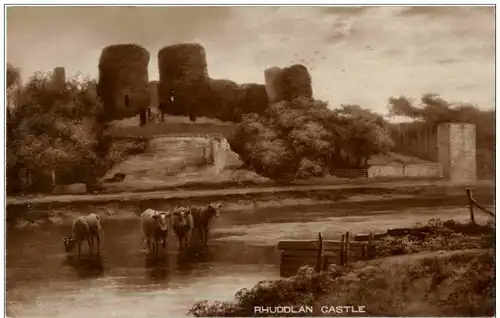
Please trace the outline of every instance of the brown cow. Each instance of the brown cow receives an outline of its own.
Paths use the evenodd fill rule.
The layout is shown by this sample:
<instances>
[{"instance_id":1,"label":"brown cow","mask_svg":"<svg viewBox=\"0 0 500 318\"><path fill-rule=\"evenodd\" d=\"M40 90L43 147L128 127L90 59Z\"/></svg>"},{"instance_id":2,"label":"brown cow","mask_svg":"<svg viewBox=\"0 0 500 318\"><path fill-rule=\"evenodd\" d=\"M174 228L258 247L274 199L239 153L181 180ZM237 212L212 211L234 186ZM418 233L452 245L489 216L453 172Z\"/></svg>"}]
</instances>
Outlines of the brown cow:
<instances>
[{"instance_id":1,"label":"brown cow","mask_svg":"<svg viewBox=\"0 0 500 318\"><path fill-rule=\"evenodd\" d=\"M212 221L214 217L219 217L219 211L223 204L211 202L210 204L204 207L191 207L190 209L193 216L194 226L198 233L200 240L203 245L207 245L208 239L209 226Z\"/></svg>"},{"instance_id":2,"label":"brown cow","mask_svg":"<svg viewBox=\"0 0 500 318\"><path fill-rule=\"evenodd\" d=\"M171 215L171 212L158 211L151 209L146 209L141 215L141 222L144 236L146 241L148 245L148 250L153 253L157 253L160 251L159 244L163 244L161 250L164 252L166 249L166 244L168 236L169 230L169 219Z\"/></svg>"},{"instance_id":3,"label":"brown cow","mask_svg":"<svg viewBox=\"0 0 500 318\"><path fill-rule=\"evenodd\" d=\"M65 250L67 253L71 252L74 248L77 243L78 245L78 258L80 258L81 250L81 245L85 239L87 240L89 248L90 254L92 255L94 243L94 237L97 241L97 245L98 255L100 252L100 243L103 236L103 232L99 216L93 213L86 216L80 216L75 219L72 226L72 235L68 236L63 239Z\"/></svg>"},{"instance_id":4,"label":"brown cow","mask_svg":"<svg viewBox=\"0 0 500 318\"><path fill-rule=\"evenodd\" d=\"M194 226L193 217L189 208L183 207L178 208L174 208L172 212L172 227L178 238L179 242L179 249L182 250L190 245L192 235L192 231Z\"/></svg>"}]
</instances>

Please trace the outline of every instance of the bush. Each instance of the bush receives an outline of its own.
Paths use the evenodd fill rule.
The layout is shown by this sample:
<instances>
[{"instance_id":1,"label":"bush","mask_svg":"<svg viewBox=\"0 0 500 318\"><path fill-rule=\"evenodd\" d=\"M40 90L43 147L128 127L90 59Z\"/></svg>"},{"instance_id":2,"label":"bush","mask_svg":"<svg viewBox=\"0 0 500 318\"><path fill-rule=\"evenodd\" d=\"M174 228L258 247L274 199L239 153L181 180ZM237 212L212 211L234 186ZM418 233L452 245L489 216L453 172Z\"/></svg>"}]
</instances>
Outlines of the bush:
<instances>
[{"instance_id":1,"label":"bush","mask_svg":"<svg viewBox=\"0 0 500 318\"><path fill-rule=\"evenodd\" d=\"M318 295L324 295L331 291L336 279L346 273L346 269L339 267L332 267L327 271L316 274L312 267L304 266L298 272L297 276L287 279L260 282L250 289L242 289L236 293L234 302L217 302L210 304L206 301L196 302L187 314L197 316L197 317L218 316L234 316L238 317L249 316L253 316L254 306L294 306L298 304L305 305L313 305L314 301ZM271 313L263 316L273 316ZM275 314L276 317L283 314Z\"/></svg>"},{"instance_id":2,"label":"bush","mask_svg":"<svg viewBox=\"0 0 500 318\"><path fill-rule=\"evenodd\" d=\"M449 250L491 248L495 240L495 230L490 224L484 225L480 225L472 223L457 223L452 220L442 222L438 219L431 219L428 226L417 225L410 234L402 237L394 237L388 236L382 239L376 246L376 256L381 257L395 255L418 253L424 251Z\"/></svg>"},{"instance_id":3,"label":"bush","mask_svg":"<svg viewBox=\"0 0 500 318\"><path fill-rule=\"evenodd\" d=\"M320 176L335 168L356 168L364 165L369 157L374 154L388 152L393 144L384 121L372 113L359 107L347 106L337 111L330 111L325 102L301 97L290 102L286 101L271 105L266 111L264 115L252 114L243 116L243 120L235 128L234 134L229 140L232 150L238 154L244 163L258 173L270 178L282 180L304 179Z\"/></svg>"}]
</instances>

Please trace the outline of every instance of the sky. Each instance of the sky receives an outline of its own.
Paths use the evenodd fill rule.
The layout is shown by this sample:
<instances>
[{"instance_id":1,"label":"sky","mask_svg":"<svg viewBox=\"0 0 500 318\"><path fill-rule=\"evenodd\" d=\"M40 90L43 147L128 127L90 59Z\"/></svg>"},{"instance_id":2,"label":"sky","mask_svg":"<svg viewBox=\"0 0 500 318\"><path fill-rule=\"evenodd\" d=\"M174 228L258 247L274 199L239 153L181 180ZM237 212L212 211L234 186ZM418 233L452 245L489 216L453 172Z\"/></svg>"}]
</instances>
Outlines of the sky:
<instances>
[{"instance_id":1,"label":"sky","mask_svg":"<svg viewBox=\"0 0 500 318\"><path fill-rule=\"evenodd\" d=\"M229 79L239 83L264 83L264 69L274 66L285 67L297 63L307 66L311 75L315 98L327 101L332 109L344 104L356 104L380 113L387 113L387 98L404 95L417 101L424 93L435 93L452 102L472 103L483 109L495 108L495 7L271 7L225 7L8 7L7 12L7 60L21 69L23 81L36 71L49 72L58 66L64 66L68 77L80 74L94 78L98 77L98 61L102 49L110 44L135 43L150 51L149 80L158 80L157 53L164 46L186 42L197 42L203 45L207 53L208 71L211 78Z\"/></svg>"}]
</instances>

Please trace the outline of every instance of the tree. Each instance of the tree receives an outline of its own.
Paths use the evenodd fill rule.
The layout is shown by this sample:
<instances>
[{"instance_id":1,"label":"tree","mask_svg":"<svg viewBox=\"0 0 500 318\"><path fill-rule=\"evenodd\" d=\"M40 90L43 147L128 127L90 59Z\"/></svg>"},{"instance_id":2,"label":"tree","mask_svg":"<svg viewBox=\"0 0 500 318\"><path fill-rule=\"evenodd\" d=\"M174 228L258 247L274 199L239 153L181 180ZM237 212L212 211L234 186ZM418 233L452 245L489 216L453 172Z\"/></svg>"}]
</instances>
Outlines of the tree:
<instances>
[{"instance_id":1,"label":"tree","mask_svg":"<svg viewBox=\"0 0 500 318\"><path fill-rule=\"evenodd\" d=\"M355 160L354 166L359 167L366 167L368 159L374 155L386 153L394 147L394 142L391 137L388 123L381 116L370 111L362 108L358 105L342 105L342 109L336 110L337 114L346 120L345 126L351 128L344 131L344 140L349 141L344 146L352 158L348 161Z\"/></svg>"},{"instance_id":2,"label":"tree","mask_svg":"<svg viewBox=\"0 0 500 318\"><path fill-rule=\"evenodd\" d=\"M73 80L67 81L65 89L56 89L52 84L50 76L37 73L29 79L25 86L20 89L19 99L12 110L9 122L10 126L10 136L7 143L8 153L7 169L11 180L15 179L16 171L23 169L27 171L32 181L32 187L41 190L50 189L56 171L60 179L64 179L68 182L84 182L88 184L93 182L93 166L98 162L95 150L99 142L99 136L102 129L96 120L102 109L102 105L97 97L95 90L95 82L87 80L81 81Z\"/></svg>"},{"instance_id":3,"label":"tree","mask_svg":"<svg viewBox=\"0 0 500 318\"><path fill-rule=\"evenodd\" d=\"M236 127L232 137L229 140L232 150L239 154L241 159L247 167L252 168L258 173L275 179L292 177L295 170L292 150L277 133L271 123L264 117L260 117L256 114L243 115L242 120Z\"/></svg>"},{"instance_id":4,"label":"tree","mask_svg":"<svg viewBox=\"0 0 500 318\"><path fill-rule=\"evenodd\" d=\"M6 85L7 89L20 84L20 70L12 65L11 63L7 63L6 72L6 78L7 82Z\"/></svg>"},{"instance_id":5,"label":"tree","mask_svg":"<svg viewBox=\"0 0 500 318\"><path fill-rule=\"evenodd\" d=\"M7 63L6 76L6 91L7 103L6 107L7 121L10 117L12 108L14 108L18 101L19 95L19 87L21 83L20 78L20 70L9 63ZM7 130L7 135L9 135L9 127Z\"/></svg>"},{"instance_id":6,"label":"tree","mask_svg":"<svg viewBox=\"0 0 500 318\"><path fill-rule=\"evenodd\" d=\"M334 168L350 168L362 166L368 157L374 154L387 151L393 145L386 127L386 123L374 114L359 107L346 106L337 111L330 110L325 102L304 97L289 101L283 101L269 106L264 115L251 114L243 116L242 122L237 125L233 135L229 140L232 150L239 154L245 165L253 169L257 172L273 179L288 180L323 176Z\"/></svg>"},{"instance_id":7,"label":"tree","mask_svg":"<svg viewBox=\"0 0 500 318\"><path fill-rule=\"evenodd\" d=\"M440 97L436 94L429 93L423 95L419 104L415 105L413 101L406 97L402 96L395 98L393 97L389 98L389 114L395 116L406 116L412 119L432 125L441 123L452 122L458 122L478 124L484 120L488 120L488 131L492 131L491 123L494 123L494 111L490 110L482 111L472 104L460 103L450 103Z\"/></svg>"}]
</instances>

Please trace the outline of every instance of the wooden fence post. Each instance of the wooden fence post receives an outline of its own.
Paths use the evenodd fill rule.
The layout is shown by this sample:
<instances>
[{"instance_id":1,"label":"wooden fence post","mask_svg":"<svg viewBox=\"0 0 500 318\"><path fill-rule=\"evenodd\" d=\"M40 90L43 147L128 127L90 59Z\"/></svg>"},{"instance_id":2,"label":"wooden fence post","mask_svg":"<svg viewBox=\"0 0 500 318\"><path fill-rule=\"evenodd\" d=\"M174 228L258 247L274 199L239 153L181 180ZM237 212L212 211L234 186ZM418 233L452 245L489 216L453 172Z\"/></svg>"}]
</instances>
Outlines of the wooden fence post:
<instances>
[{"instance_id":1,"label":"wooden fence post","mask_svg":"<svg viewBox=\"0 0 500 318\"><path fill-rule=\"evenodd\" d=\"M340 253L340 265L343 266L344 264L344 258L345 246L344 248L345 242L345 234L342 234L341 240Z\"/></svg>"},{"instance_id":2,"label":"wooden fence post","mask_svg":"<svg viewBox=\"0 0 500 318\"><path fill-rule=\"evenodd\" d=\"M323 258L322 260L323 252L323 241L321 232L319 232L318 235L318 246L317 257L316 268L316 272L320 272L322 270L323 264Z\"/></svg>"},{"instance_id":3,"label":"wooden fence post","mask_svg":"<svg viewBox=\"0 0 500 318\"><path fill-rule=\"evenodd\" d=\"M323 255L323 261L322 268L323 270L327 270L328 268L328 255Z\"/></svg>"},{"instance_id":4,"label":"wooden fence post","mask_svg":"<svg viewBox=\"0 0 500 318\"><path fill-rule=\"evenodd\" d=\"M474 219L473 208L474 206L478 208L479 210L484 212L489 215L495 218L496 217L495 213L487 209L482 206L474 199L472 195L472 191L470 189L466 189L466 191L469 201L469 207L471 214L471 219L475 224Z\"/></svg>"},{"instance_id":5,"label":"wooden fence post","mask_svg":"<svg viewBox=\"0 0 500 318\"><path fill-rule=\"evenodd\" d=\"M349 231L347 231L345 235L345 248L344 263L346 264L348 263L349 255Z\"/></svg>"},{"instance_id":6,"label":"wooden fence post","mask_svg":"<svg viewBox=\"0 0 500 318\"><path fill-rule=\"evenodd\" d=\"M470 214L471 222L474 223L475 223L474 216L474 210L472 196L471 190L468 187L466 190L466 194L468 198L468 202Z\"/></svg>"},{"instance_id":7,"label":"wooden fence post","mask_svg":"<svg viewBox=\"0 0 500 318\"><path fill-rule=\"evenodd\" d=\"M56 173L54 167L51 172L51 177L52 187L55 187L56 183Z\"/></svg>"}]
</instances>

